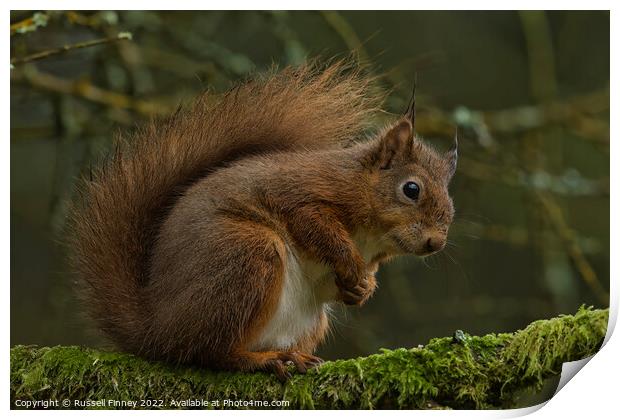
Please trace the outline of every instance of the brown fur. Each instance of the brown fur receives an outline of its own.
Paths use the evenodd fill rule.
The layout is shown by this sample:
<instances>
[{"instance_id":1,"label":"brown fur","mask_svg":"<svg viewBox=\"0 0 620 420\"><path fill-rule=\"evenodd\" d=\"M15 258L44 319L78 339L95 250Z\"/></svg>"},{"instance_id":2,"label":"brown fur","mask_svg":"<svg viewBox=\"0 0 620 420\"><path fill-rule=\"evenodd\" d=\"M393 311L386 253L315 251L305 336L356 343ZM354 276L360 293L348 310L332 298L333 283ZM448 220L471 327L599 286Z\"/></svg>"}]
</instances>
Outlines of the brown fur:
<instances>
[{"instance_id":1,"label":"brown fur","mask_svg":"<svg viewBox=\"0 0 620 420\"><path fill-rule=\"evenodd\" d=\"M374 292L374 274L380 262L391 256L411 252L421 255L442 248L454 210L446 190L456 159L441 155L414 138L410 119L403 118L372 140L344 147L344 143L359 139L379 101L371 92L372 80L338 62L320 72L315 66L288 69L239 86L216 100L204 95L190 109L179 113L167 122L150 124L127 142L121 140L113 158L81 186L83 199L76 202L71 213L72 260L88 310L103 331L122 349L155 359L248 371L269 369L286 378L283 362L292 362L300 372L320 361L310 354L323 339L329 324L323 312L312 330L299 338L295 346L254 351L249 350L274 315L280 300L292 246L306 258L328 265L335 274L339 300L349 304L361 304ZM387 243L383 250L366 261L354 241L354 233L361 230L375 234ZM397 184L412 177L423 186L419 201L411 203L399 196ZM438 246L428 249L432 239Z\"/></svg>"}]
</instances>

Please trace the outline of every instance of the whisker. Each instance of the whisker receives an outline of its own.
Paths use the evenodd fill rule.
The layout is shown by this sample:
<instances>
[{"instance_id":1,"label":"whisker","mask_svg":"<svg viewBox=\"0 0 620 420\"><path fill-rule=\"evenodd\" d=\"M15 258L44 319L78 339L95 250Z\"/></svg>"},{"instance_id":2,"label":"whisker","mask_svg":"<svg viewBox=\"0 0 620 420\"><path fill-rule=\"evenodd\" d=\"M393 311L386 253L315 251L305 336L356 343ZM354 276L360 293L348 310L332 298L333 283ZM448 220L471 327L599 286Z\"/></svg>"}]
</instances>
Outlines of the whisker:
<instances>
[{"instance_id":1,"label":"whisker","mask_svg":"<svg viewBox=\"0 0 620 420\"><path fill-rule=\"evenodd\" d=\"M458 265L458 264L454 257L446 250L444 251L446 256L451 260L454 265Z\"/></svg>"},{"instance_id":2,"label":"whisker","mask_svg":"<svg viewBox=\"0 0 620 420\"><path fill-rule=\"evenodd\" d=\"M469 282L469 277L467 274L467 273L463 267L458 261L456 258L454 258L446 249L446 254L453 263L453 264L459 268L459 270L465 279L465 280Z\"/></svg>"}]
</instances>

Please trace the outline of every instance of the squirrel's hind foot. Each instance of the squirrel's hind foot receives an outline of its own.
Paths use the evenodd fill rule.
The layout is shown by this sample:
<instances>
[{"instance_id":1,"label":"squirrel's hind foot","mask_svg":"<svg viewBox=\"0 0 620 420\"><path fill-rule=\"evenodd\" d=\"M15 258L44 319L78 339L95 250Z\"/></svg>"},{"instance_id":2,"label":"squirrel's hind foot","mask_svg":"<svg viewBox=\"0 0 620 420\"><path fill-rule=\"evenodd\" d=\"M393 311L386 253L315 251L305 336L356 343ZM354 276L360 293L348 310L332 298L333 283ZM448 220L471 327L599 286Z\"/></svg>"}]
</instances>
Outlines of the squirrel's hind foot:
<instances>
[{"instance_id":1,"label":"squirrel's hind foot","mask_svg":"<svg viewBox=\"0 0 620 420\"><path fill-rule=\"evenodd\" d=\"M235 369L248 372L264 371L274 373L279 380L284 383L292 377L290 370L286 368L289 364L294 366L298 373L304 374L310 369L323 363L322 359L307 353L292 350L290 351L275 351L253 352L246 352L236 356L234 366L229 366Z\"/></svg>"},{"instance_id":2,"label":"squirrel's hind foot","mask_svg":"<svg viewBox=\"0 0 620 420\"><path fill-rule=\"evenodd\" d=\"M324 361L320 358L306 353L295 351L285 351L281 352L278 352L276 357L267 361L265 367L276 375L280 381L284 383L292 377L291 372L286 367L286 365L293 365L299 374L303 374L307 373L308 369L319 366Z\"/></svg>"}]
</instances>

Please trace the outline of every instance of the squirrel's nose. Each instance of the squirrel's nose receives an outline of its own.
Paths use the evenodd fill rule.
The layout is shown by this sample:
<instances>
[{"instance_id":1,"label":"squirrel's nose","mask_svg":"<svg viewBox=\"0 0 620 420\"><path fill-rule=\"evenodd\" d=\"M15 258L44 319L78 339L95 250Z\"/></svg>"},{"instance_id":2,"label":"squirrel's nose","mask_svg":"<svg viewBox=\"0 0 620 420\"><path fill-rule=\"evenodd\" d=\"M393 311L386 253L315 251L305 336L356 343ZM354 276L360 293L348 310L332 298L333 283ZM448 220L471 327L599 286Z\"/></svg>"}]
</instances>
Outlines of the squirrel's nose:
<instances>
[{"instance_id":1,"label":"squirrel's nose","mask_svg":"<svg viewBox=\"0 0 620 420\"><path fill-rule=\"evenodd\" d=\"M435 252L439 251L445 247L446 243L446 239L443 237L436 236L432 236L427 238L426 245L426 250L429 252Z\"/></svg>"}]
</instances>

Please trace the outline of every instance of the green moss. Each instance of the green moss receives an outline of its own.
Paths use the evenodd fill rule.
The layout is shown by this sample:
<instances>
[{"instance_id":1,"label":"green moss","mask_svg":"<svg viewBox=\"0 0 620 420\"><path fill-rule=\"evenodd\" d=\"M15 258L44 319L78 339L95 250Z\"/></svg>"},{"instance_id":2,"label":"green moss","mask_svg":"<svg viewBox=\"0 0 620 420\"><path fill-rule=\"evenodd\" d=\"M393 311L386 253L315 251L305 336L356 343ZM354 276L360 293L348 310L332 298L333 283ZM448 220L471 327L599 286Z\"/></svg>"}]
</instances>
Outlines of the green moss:
<instances>
[{"instance_id":1,"label":"green moss","mask_svg":"<svg viewBox=\"0 0 620 420\"><path fill-rule=\"evenodd\" d=\"M498 366L498 370L504 370L503 374L506 378L506 386L513 377L519 377L521 381L531 381L540 387L544 378L560 372L562 363L568 360L583 358L592 353L592 349L598 349L604 338L607 327L608 317L608 310L592 310L581 307L576 315L559 317L549 320L534 322L523 330L516 333L503 353L504 364L502 369Z\"/></svg>"},{"instance_id":2,"label":"green moss","mask_svg":"<svg viewBox=\"0 0 620 420\"><path fill-rule=\"evenodd\" d=\"M574 315L533 322L525 329L512 334L490 334L479 338L459 333L457 338L439 338L431 340L425 347L412 349L383 350L378 354L356 359L328 362L305 375L296 375L284 387L272 375L217 372L150 362L128 354L112 353L77 347L40 348L31 346L16 346L11 349L11 400L90 400L111 399L120 401L163 400L164 407L170 408L170 402L196 399L212 401L237 400L287 400L290 408L481 408L509 406L516 391L530 386L541 387L544 379L559 373L563 362L584 358L596 352L602 343L606 331L608 311L582 308Z\"/></svg>"}]
</instances>

